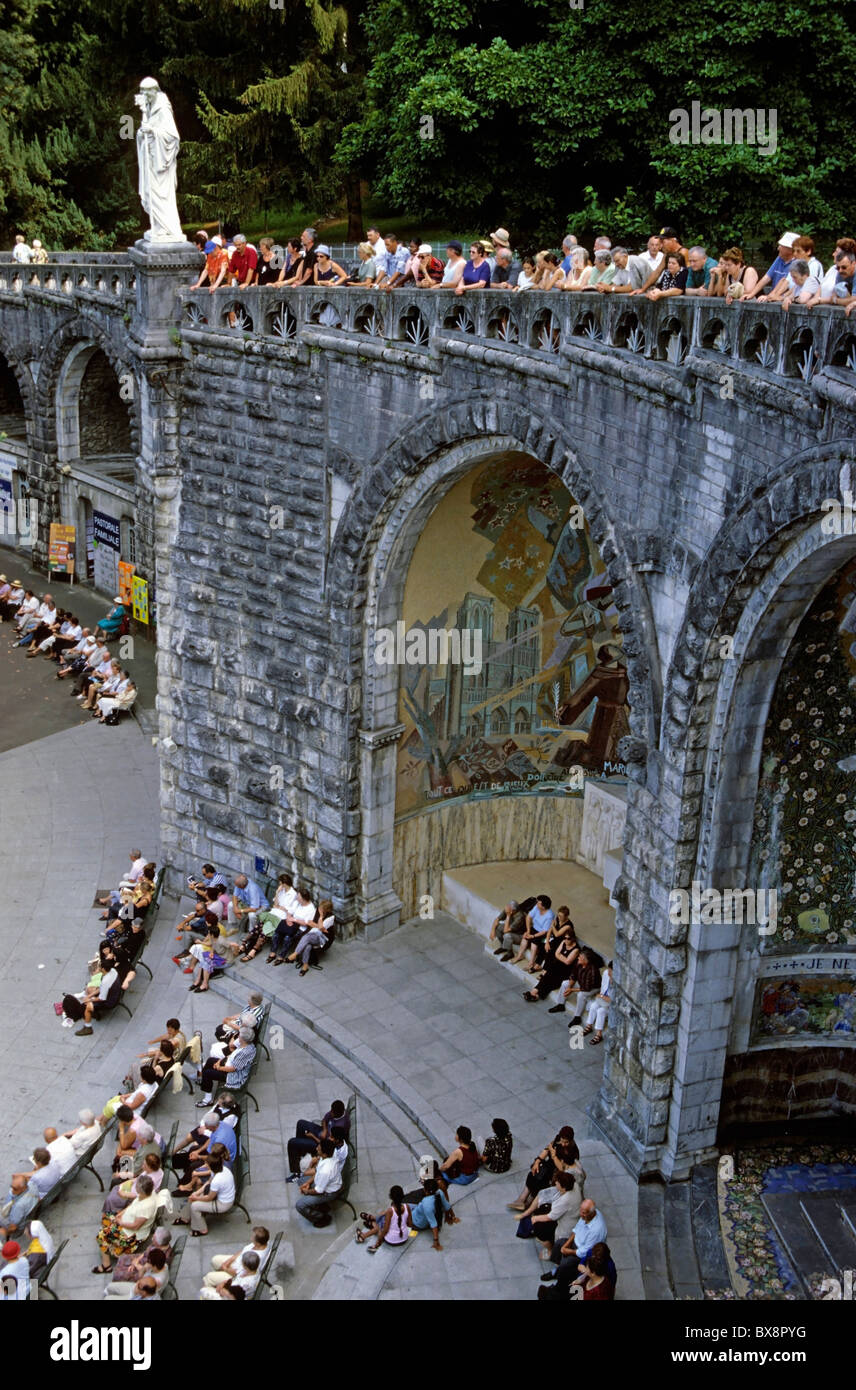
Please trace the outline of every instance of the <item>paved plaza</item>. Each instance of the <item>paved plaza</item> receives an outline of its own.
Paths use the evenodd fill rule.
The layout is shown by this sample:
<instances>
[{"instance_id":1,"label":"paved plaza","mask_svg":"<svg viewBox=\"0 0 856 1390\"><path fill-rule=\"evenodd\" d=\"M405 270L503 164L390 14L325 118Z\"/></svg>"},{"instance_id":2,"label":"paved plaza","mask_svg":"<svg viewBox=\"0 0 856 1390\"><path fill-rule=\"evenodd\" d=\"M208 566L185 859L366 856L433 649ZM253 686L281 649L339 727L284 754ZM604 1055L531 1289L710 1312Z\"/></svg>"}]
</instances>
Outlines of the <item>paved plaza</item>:
<instances>
[{"instance_id":1,"label":"paved plaza","mask_svg":"<svg viewBox=\"0 0 856 1390\"><path fill-rule=\"evenodd\" d=\"M112 1016L87 1039L61 1028L51 1005L66 991L83 987L87 961L100 937L94 890L115 882L133 844L157 859L157 766L150 738L132 719L106 730L89 721L0 753L0 827L10 873L0 912L0 939L6 964L0 992L4 1054L21 1060L7 1075L0 1156L5 1174L21 1167L47 1124L71 1128L82 1105L98 1108L118 1089L129 1061L173 1014L209 1039L214 1025L257 985L272 999L271 1061L262 1060L253 1088L262 1109L247 1120L251 1178L243 1199L252 1217L283 1233L276 1276L286 1298L426 1299L535 1298L541 1269L531 1242L515 1240L515 1222L504 1206L516 1196L530 1158L562 1124L574 1125L588 1179L585 1190L603 1210L619 1275L618 1299L642 1298L636 1235L636 1185L606 1146L591 1134L585 1111L598 1086L603 1049L569 1050L565 1017L522 1001L523 978L486 951L481 937L445 914L407 925L373 945L358 941L334 946L320 971L301 979L294 969L235 965L205 995L187 994L188 978L173 965L173 924L187 907L165 899L146 958L155 978L139 973L133 988L133 1017ZM331 1228L315 1232L295 1212L296 1186L286 1184L285 1142L298 1118L319 1118L334 1096L357 1094L359 1175L351 1191L356 1209L380 1209L393 1182L415 1186L415 1161L421 1153L447 1153L462 1122L484 1136L494 1115L506 1117L516 1138L512 1173L483 1177L460 1196L461 1226L444 1230L442 1255L423 1237L372 1258L354 1244L351 1214L341 1207ZM90 1273L102 1199L88 1173L49 1212L48 1229L69 1241L54 1283L62 1298L100 1297L101 1281ZM203 1241L189 1241L177 1284L182 1299L195 1299L210 1253L241 1245L248 1226L236 1209ZM186 1092L162 1096L151 1117L164 1135L176 1118L183 1134L199 1116ZM96 1162L103 1177L110 1166L106 1149Z\"/></svg>"}]
</instances>

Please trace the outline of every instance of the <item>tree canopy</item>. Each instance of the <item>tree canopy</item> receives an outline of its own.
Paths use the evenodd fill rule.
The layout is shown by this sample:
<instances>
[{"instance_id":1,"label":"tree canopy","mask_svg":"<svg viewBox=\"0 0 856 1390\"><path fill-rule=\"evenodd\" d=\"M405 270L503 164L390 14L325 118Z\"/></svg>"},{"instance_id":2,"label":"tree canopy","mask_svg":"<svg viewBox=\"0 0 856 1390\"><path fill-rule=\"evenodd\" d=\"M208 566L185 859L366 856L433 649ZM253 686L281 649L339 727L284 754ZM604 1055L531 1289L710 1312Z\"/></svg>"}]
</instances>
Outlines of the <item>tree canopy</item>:
<instances>
[{"instance_id":1,"label":"tree canopy","mask_svg":"<svg viewBox=\"0 0 856 1390\"><path fill-rule=\"evenodd\" d=\"M298 201L322 216L350 203L350 236L359 231L359 179L398 213L459 226L506 225L520 245L555 244L565 229L638 239L665 221L677 225L685 239L709 239L713 245L775 237L784 228L834 234L853 229L854 195L849 178L856 40L847 6L831 7L821 0L737 0L721 15L699 0L665 10L637 0L567 0L420 0L222 0L214 13L186 0L0 0L0 236L20 230L58 247L120 244L140 228L133 140L122 137L141 76L156 75L172 99L183 140L178 201L185 217L237 219L263 206L282 208ZM675 142L676 112L688 112L762 112L767 144Z\"/></svg>"}]
</instances>

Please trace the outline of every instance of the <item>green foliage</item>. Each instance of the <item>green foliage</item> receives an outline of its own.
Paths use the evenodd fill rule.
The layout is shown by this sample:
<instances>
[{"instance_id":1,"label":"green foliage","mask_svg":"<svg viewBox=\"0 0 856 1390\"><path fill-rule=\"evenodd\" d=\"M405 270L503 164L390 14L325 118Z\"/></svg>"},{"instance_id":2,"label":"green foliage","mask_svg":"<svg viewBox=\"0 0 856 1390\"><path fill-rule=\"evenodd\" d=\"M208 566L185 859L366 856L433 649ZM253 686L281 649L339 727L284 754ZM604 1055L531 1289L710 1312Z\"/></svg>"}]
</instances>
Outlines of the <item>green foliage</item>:
<instances>
[{"instance_id":1,"label":"green foliage","mask_svg":"<svg viewBox=\"0 0 856 1390\"><path fill-rule=\"evenodd\" d=\"M379 195L425 216L501 222L532 244L554 244L565 228L640 237L667 219L680 227L686 240L707 237L714 243L778 234L784 224L803 230L839 232L852 224L855 200L848 172L856 36L844 12L814 0L784 6L776 0L735 0L726 17L715 17L707 4L659 8L635 0L588 0L580 11L537 0L469 0L423 0L417 7L400 0L374 0L365 17L370 57L367 110L345 132L336 158L359 167ZM672 110L689 108L695 99L705 108L777 110L777 151L771 157L750 146L673 144L669 138Z\"/></svg>"}]
</instances>

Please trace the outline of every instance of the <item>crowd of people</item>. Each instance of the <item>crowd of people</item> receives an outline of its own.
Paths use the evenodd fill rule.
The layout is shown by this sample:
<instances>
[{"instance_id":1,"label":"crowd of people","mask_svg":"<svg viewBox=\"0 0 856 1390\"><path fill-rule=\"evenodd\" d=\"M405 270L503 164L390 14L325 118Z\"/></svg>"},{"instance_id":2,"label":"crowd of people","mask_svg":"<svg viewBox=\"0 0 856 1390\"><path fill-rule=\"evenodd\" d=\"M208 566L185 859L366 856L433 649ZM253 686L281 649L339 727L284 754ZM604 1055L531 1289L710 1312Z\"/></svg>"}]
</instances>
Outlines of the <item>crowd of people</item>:
<instances>
[{"instance_id":1,"label":"crowd of people","mask_svg":"<svg viewBox=\"0 0 856 1390\"><path fill-rule=\"evenodd\" d=\"M194 975L190 987L195 993L208 991L210 978L238 960L246 964L268 947L267 962L273 965L294 964L301 978L313 967L320 968L317 958L329 948L335 936L335 918L331 900L322 900L316 905L304 884L295 886L291 874L280 873L271 904L259 885L243 873L233 876L231 890L227 878L210 863L205 863L199 876L188 877L188 888L196 897L195 907L176 924L176 940L183 944L172 960L186 973Z\"/></svg>"},{"instance_id":2,"label":"crowd of people","mask_svg":"<svg viewBox=\"0 0 856 1390\"><path fill-rule=\"evenodd\" d=\"M58 608L51 594L46 592L41 600L18 581L0 573L0 620L13 623L15 635L9 649L25 648L27 659L41 658L56 664L56 680L74 677L71 695L102 724L117 725L121 712L131 710L137 700L137 688L131 675L111 653L107 642L121 633L126 622L126 609L120 596L115 597L113 609L92 629L83 626L75 613Z\"/></svg>"},{"instance_id":3,"label":"crowd of people","mask_svg":"<svg viewBox=\"0 0 856 1390\"><path fill-rule=\"evenodd\" d=\"M856 239L844 236L836 242L831 264L825 269L816 255L813 237L786 230L779 239L776 257L763 273L747 263L742 249L733 245L715 256L703 245L684 246L676 228L667 225L648 237L645 249L634 252L603 235L596 238L591 254L571 233L564 238L560 251L547 249L520 254L513 249L508 231L500 226L487 237L464 243L453 239L444 247L445 259L436 256L433 246L416 237L403 245L396 234L370 227L353 263L343 267L332 259L330 247L318 241L317 230L309 227L281 248L272 237L262 237L257 248L240 232L229 239L200 230L194 241L206 260L191 288L213 292L224 285L241 292L255 287L352 286L387 291L399 287L452 290L459 295L482 289L589 292L658 298L684 295L722 299L726 305L763 296L787 309L793 302L809 308L819 303L843 306L848 317L855 301Z\"/></svg>"},{"instance_id":4,"label":"crowd of people","mask_svg":"<svg viewBox=\"0 0 856 1390\"><path fill-rule=\"evenodd\" d=\"M520 966L534 977L534 984L522 995L526 1002L539 1003L555 991L557 999L548 1012L566 1013L568 1000L575 996L572 1018L568 1024L573 1049L578 1028L592 1047L602 1042L607 1021L612 987L612 964L591 947L580 942L566 904L554 911L550 895L540 894L521 902L509 899L491 924L488 940L495 954L506 962Z\"/></svg>"}]
</instances>

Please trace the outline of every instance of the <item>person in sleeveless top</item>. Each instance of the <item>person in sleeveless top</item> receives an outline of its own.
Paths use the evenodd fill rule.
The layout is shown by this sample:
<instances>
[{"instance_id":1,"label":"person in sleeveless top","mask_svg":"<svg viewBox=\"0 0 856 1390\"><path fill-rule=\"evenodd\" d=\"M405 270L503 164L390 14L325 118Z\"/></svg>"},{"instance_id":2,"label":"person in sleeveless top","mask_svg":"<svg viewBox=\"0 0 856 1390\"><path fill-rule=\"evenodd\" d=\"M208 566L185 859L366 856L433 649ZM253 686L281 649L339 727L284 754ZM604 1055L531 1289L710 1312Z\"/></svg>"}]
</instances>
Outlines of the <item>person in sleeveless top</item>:
<instances>
[{"instance_id":1,"label":"person in sleeveless top","mask_svg":"<svg viewBox=\"0 0 856 1390\"><path fill-rule=\"evenodd\" d=\"M404 1192L400 1185L391 1187L389 1194L390 1205L386 1210L376 1216L370 1216L368 1227L356 1235L356 1244L364 1244L374 1235L374 1244L368 1246L369 1253L376 1253L380 1246L385 1243L393 1246L403 1245L410 1237L410 1209L404 1198Z\"/></svg>"}]
</instances>

